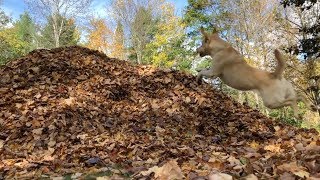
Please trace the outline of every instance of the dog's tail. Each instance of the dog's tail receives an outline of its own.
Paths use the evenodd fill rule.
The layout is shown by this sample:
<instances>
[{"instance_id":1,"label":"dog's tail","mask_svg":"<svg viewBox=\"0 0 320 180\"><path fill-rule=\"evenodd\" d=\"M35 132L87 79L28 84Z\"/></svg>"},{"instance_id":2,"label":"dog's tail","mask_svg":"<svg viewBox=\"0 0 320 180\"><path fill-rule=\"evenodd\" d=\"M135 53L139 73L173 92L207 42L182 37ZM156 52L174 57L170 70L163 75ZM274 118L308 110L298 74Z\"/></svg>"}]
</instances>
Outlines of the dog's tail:
<instances>
[{"instance_id":1,"label":"dog's tail","mask_svg":"<svg viewBox=\"0 0 320 180\"><path fill-rule=\"evenodd\" d=\"M285 64L286 66L284 58L278 49L275 49L274 53L278 64L277 65L275 71L271 74L273 74L275 78L280 79L282 78L282 75L285 68Z\"/></svg>"}]
</instances>

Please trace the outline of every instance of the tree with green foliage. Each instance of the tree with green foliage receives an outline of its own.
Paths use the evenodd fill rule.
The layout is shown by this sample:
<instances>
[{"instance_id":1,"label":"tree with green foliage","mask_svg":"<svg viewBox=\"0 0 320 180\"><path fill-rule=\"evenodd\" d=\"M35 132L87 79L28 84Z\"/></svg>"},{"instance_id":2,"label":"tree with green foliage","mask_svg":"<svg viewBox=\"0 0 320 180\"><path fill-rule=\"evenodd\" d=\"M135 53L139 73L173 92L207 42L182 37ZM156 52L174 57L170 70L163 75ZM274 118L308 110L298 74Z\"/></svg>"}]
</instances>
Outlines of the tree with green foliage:
<instances>
[{"instance_id":1,"label":"tree with green foliage","mask_svg":"<svg viewBox=\"0 0 320 180\"><path fill-rule=\"evenodd\" d=\"M140 7L137 12L132 23L131 30L131 40L133 49L137 58L137 63L140 64L143 62L143 57L145 50L146 45L151 41L151 37L150 35L151 31L154 26L154 20L153 18L150 10L144 7Z\"/></svg>"},{"instance_id":2,"label":"tree with green foliage","mask_svg":"<svg viewBox=\"0 0 320 180\"><path fill-rule=\"evenodd\" d=\"M296 74L295 78L299 80L297 86L299 90L305 94L315 107L320 107L320 35L320 10L319 12L320 2L313 0L282 0L281 3L284 7L285 11L283 19L285 20L283 23L288 35L291 36L294 41L286 46L287 51L299 57L298 65L293 66L289 66ZM317 113L320 115L320 108Z\"/></svg>"},{"instance_id":3,"label":"tree with green foliage","mask_svg":"<svg viewBox=\"0 0 320 180\"><path fill-rule=\"evenodd\" d=\"M187 26L189 30L188 31L189 36L195 36L199 35L199 31L200 27L204 27L211 30L213 27L221 29L226 29L231 27L229 26L233 24L230 21L230 24L225 23L227 24L218 23L223 19L224 19L229 16L229 12L225 9L221 5L224 0L214 0L216 1L208 0L188 0L188 5L185 10L184 16L183 17L183 21ZM220 25L223 27L218 27Z\"/></svg>"},{"instance_id":4,"label":"tree with green foliage","mask_svg":"<svg viewBox=\"0 0 320 180\"><path fill-rule=\"evenodd\" d=\"M16 30L17 38L23 42L24 42L25 45L22 50L24 54L38 47L38 40L36 30L36 26L28 12L26 12L21 15L20 14L20 19L15 22L14 25Z\"/></svg>"},{"instance_id":5,"label":"tree with green foliage","mask_svg":"<svg viewBox=\"0 0 320 180\"><path fill-rule=\"evenodd\" d=\"M7 28L5 27L10 21L10 17L6 15L4 11L0 8L0 65L4 64L5 63L10 59L14 57L14 55L12 52L12 47L8 40L6 36ZM0 5L2 4L2 0L0 0Z\"/></svg>"},{"instance_id":6,"label":"tree with green foliage","mask_svg":"<svg viewBox=\"0 0 320 180\"><path fill-rule=\"evenodd\" d=\"M111 50L112 32L106 23L107 22L103 19L97 18L93 18L91 19L90 20L90 24L88 28L88 41L86 45L87 47L92 49L96 49L103 52L107 55L109 56L112 53Z\"/></svg>"},{"instance_id":7,"label":"tree with green foliage","mask_svg":"<svg viewBox=\"0 0 320 180\"><path fill-rule=\"evenodd\" d=\"M6 15L4 11L0 8L0 31L8 22L9 24L10 19L9 16ZM2 0L0 0L0 6L2 4Z\"/></svg>"},{"instance_id":8,"label":"tree with green foliage","mask_svg":"<svg viewBox=\"0 0 320 180\"><path fill-rule=\"evenodd\" d=\"M124 28L121 22L119 21L118 20L117 25L114 33L113 40L112 51L111 56L123 60L125 59L125 49Z\"/></svg>"},{"instance_id":9,"label":"tree with green foliage","mask_svg":"<svg viewBox=\"0 0 320 180\"><path fill-rule=\"evenodd\" d=\"M16 58L25 54L24 48L27 46L25 42L20 40L16 33L17 31L16 27L9 27L11 28L6 28L0 31L0 49L1 53L0 54L0 58L1 64L2 64L14 58Z\"/></svg>"},{"instance_id":10,"label":"tree with green foliage","mask_svg":"<svg viewBox=\"0 0 320 180\"><path fill-rule=\"evenodd\" d=\"M65 27L70 26L70 20L72 19L74 20L78 17L82 17L87 14L91 4L93 0L24 0L28 6L31 11L32 15L34 15L41 22L48 21L51 27L44 27L52 29L47 32L52 32L52 35L46 34L46 36L50 36L50 40L54 39L54 47L64 46L69 43L63 42L60 45L60 40L65 41L66 31ZM52 43L50 41L50 48Z\"/></svg>"},{"instance_id":11,"label":"tree with green foliage","mask_svg":"<svg viewBox=\"0 0 320 180\"><path fill-rule=\"evenodd\" d=\"M5 12L0 9L0 28L3 28L10 20L8 16L4 13Z\"/></svg>"},{"instance_id":12,"label":"tree with green foliage","mask_svg":"<svg viewBox=\"0 0 320 180\"><path fill-rule=\"evenodd\" d=\"M67 19L66 17L58 16L60 17L56 20L59 21L64 21L63 26L59 28L61 29L61 30L59 38L59 46L66 46L75 45L79 42L80 36L77 30L75 23L73 19ZM41 43L43 47L47 48L51 48L56 47L56 39L54 31L53 21L55 21L50 17L48 17L48 21L46 25L41 32Z\"/></svg>"},{"instance_id":13,"label":"tree with green foliage","mask_svg":"<svg viewBox=\"0 0 320 180\"><path fill-rule=\"evenodd\" d=\"M146 46L145 55L145 60L149 64L159 67L173 67L179 69L186 69L190 68L191 64L191 58L187 58L188 52L187 48L182 45L186 40L184 24L182 23L181 18L175 15L175 10L174 6L170 3L165 3L158 8L161 9L161 13L157 19L157 22L154 27L151 40Z\"/></svg>"},{"instance_id":14,"label":"tree with green foliage","mask_svg":"<svg viewBox=\"0 0 320 180\"><path fill-rule=\"evenodd\" d=\"M2 29L8 22L9 24L10 19L4 12L4 10L3 12L0 8L0 29Z\"/></svg>"},{"instance_id":15,"label":"tree with green foliage","mask_svg":"<svg viewBox=\"0 0 320 180\"><path fill-rule=\"evenodd\" d=\"M22 56L26 54L37 47L36 44L37 41L36 36L36 26L27 12L25 12L25 13L21 15L19 19L15 22L14 22L12 27L4 27L0 29L0 43L1 41L0 48L1 53L0 58L1 64L2 64L11 59L16 58Z\"/></svg>"},{"instance_id":16,"label":"tree with green foliage","mask_svg":"<svg viewBox=\"0 0 320 180\"><path fill-rule=\"evenodd\" d=\"M319 37L320 31L320 12L319 8L320 4L318 0L282 0L281 3L284 7L284 8L288 8L292 6L298 9L297 13L297 17L305 17L304 21L296 22L288 16L287 20L291 22L298 29L300 34L302 38L300 38L299 43L288 48L289 51L295 54L302 54L306 57L311 57L320 58L320 35Z\"/></svg>"},{"instance_id":17,"label":"tree with green foliage","mask_svg":"<svg viewBox=\"0 0 320 180\"><path fill-rule=\"evenodd\" d=\"M111 11L114 19L119 22L123 25L124 33L125 44L127 47L129 59L140 64L142 63L146 63L144 58L145 56L145 50L146 44L150 42L152 38L152 33L154 33L155 25L156 27L157 18L161 12L160 6L166 1L164 0L129 0L125 1L121 0L111 0L110 3Z\"/></svg>"}]
</instances>

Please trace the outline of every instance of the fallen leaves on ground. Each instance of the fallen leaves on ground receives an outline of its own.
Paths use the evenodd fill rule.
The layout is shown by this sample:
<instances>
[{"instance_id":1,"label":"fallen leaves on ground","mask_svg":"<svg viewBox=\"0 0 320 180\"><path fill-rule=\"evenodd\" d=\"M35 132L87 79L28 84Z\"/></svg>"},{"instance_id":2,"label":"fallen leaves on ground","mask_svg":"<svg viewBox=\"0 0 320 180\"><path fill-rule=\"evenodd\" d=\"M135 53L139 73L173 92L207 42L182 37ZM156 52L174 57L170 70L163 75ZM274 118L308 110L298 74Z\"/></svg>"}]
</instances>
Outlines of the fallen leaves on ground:
<instances>
[{"instance_id":1,"label":"fallen leaves on ground","mask_svg":"<svg viewBox=\"0 0 320 180\"><path fill-rule=\"evenodd\" d=\"M157 179L183 179L184 177L181 170L176 161L172 160L171 160L165 164L161 167L155 166L146 171L142 171L141 174L141 175L146 177L150 175L152 173L154 173L154 177Z\"/></svg>"},{"instance_id":2,"label":"fallen leaves on ground","mask_svg":"<svg viewBox=\"0 0 320 180\"><path fill-rule=\"evenodd\" d=\"M315 179L320 177L320 141L318 133L314 130L300 129L279 123L264 116L256 110L239 104L207 84L198 85L192 75L177 71L164 69L157 69L147 66L137 66L124 61L109 58L99 52L75 46L48 50L36 50L24 57L15 60L0 68L0 178L60 177L65 174L70 174L76 178L91 172L102 174L101 178L111 175L116 178L127 176L137 178L142 175L157 179L167 178L210 179L222 178L227 179L235 178L254 179L285 179L306 178Z\"/></svg>"}]
</instances>

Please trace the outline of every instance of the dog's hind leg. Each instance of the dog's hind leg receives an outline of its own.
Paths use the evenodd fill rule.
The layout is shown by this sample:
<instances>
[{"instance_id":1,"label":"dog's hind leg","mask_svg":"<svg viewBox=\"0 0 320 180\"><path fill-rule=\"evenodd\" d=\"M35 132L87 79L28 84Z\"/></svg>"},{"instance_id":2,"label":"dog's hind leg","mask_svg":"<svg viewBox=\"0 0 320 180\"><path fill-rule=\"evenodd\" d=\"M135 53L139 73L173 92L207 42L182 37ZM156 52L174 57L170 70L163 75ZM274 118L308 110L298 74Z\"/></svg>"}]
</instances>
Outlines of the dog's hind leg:
<instances>
[{"instance_id":1,"label":"dog's hind leg","mask_svg":"<svg viewBox=\"0 0 320 180\"><path fill-rule=\"evenodd\" d=\"M291 100L287 100L284 102L279 106L277 108L289 106L292 108L294 117L296 118L294 119L301 119L303 118L299 116L298 111L299 113L297 101L296 99L289 99Z\"/></svg>"},{"instance_id":2,"label":"dog's hind leg","mask_svg":"<svg viewBox=\"0 0 320 180\"><path fill-rule=\"evenodd\" d=\"M266 107L270 108L271 109L277 109L289 106L292 108L294 115L295 118L298 119L300 118L301 119L298 114L298 112L297 99L293 98L292 99L288 99L283 102L279 103L276 103L268 104L264 102Z\"/></svg>"}]
</instances>

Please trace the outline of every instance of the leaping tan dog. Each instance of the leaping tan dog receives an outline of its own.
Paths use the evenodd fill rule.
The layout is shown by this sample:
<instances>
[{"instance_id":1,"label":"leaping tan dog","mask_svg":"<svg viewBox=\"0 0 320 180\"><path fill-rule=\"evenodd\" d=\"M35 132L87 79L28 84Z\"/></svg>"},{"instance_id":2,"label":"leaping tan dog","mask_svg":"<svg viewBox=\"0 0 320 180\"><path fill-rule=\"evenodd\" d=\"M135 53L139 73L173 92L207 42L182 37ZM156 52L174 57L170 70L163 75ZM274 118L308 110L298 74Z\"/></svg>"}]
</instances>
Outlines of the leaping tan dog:
<instances>
[{"instance_id":1,"label":"leaping tan dog","mask_svg":"<svg viewBox=\"0 0 320 180\"><path fill-rule=\"evenodd\" d=\"M302 101L310 108L310 103L302 96L296 93L291 83L281 76L285 68L285 60L279 51L275 49L274 53L278 64L274 72L269 72L252 67L246 63L242 55L238 52L228 43L219 37L218 33L214 32L210 34L206 32L201 27L201 32L203 36L203 41L201 46L197 50L201 57L208 55L212 57L212 67L207 70L203 70L199 72L197 77L198 83L202 78L204 76L214 78L219 77L224 83L233 88L245 91L254 90L258 91L263 101L265 106L272 109L276 109L287 106L291 106L293 110L295 118L299 118L298 111L297 101Z\"/></svg>"}]
</instances>

